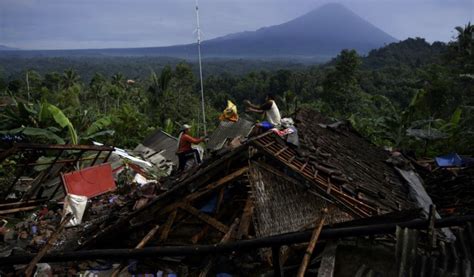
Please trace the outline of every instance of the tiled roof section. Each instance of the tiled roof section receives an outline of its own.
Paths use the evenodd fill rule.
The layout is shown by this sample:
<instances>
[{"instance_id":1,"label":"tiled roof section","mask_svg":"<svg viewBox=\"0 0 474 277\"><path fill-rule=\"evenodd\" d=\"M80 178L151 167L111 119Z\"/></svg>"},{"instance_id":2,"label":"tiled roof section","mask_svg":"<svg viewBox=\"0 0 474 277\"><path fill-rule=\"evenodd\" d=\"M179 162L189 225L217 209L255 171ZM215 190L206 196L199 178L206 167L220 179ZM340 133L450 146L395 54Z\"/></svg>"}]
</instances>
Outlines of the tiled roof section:
<instances>
[{"instance_id":1,"label":"tiled roof section","mask_svg":"<svg viewBox=\"0 0 474 277\"><path fill-rule=\"evenodd\" d=\"M349 182L345 186L345 190L350 192L365 203L370 203L380 208L382 213L397 210L411 209L415 207L415 202L409 199L409 192L407 186L392 166L385 162L389 157L389 153L373 144L359 135L350 125L346 124L325 125L315 120L314 111L302 110L297 115L298 128L302 144L309 149L310 155L321 163L335 168L341 172Z\"/></svg>"},{"instance_id":2,"label":"tiled roof section","mask_svg":"<svg viewBox=\"0 0 474 277\"><path fill-rule=\"evenodd\" d=\"M211 136L207 144L208 149L216 151L221 149L225 143L227 139L237 138L238 136L245 137L249 134L253 126L253 122L247 120L242 118L240 118L237 122L221 121L218 127L214 131Z\"/></svg>"},{"instance_id":3,"label":"tiled roof section","mask_svg":"<svg viewBox=\"0 0 474 277\"><path fill-rule=\"evenodd\" d=\"M357 217L365 217L375 215L379 213L378 207L365 202L358 199L356 195L346 191L343 186L349 182L343 174L333 166L323 165L313 158L303 156L288 145L276 135L271 133L260 137L252 141L255 146L268 154L290 169L294 173L302 177L312 183L308 188L308 192L318 193L322 194L332 202L337 203L339 207L344 209Z\"/></svg>"},{"instance_id":4,"label":"tiled roof section","mask_svg":"<svg viewBox=\"0 0 474 277\"><path fill-rule=\"evenodd\" d=\"M176 154L177 146L177 138L174 137L161 130L159 130L154 133L145 139L142 145L155 151L156 152L161 152L161 155L165 157L168 160L172 161L173 163L177 163L177 158ZM139 151L143 148L139 146L134 150Z\"/></svg>"}]
</instances>

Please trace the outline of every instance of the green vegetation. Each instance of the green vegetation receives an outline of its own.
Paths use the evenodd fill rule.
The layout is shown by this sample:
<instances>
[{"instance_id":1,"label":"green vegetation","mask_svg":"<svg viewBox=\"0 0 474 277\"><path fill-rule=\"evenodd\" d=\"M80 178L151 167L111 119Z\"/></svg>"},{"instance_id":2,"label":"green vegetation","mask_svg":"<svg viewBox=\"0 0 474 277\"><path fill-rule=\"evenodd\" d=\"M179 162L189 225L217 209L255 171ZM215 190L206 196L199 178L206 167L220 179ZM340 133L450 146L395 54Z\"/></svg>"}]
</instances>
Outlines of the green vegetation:
<instances>
[{"instance_id":1,"label":"green vegetation","mask_svg":"<svg viewBox=\"0 0 474 277\"><path fill-rule=\"evenodd\" d=\"M361 57L353 50L344 50L328 64L308 66L278 63L256 71L257 61L249 62L245 68L242 61L221 61L213 64L205 79L207 118L210 129L216 125L219 111L224 109L227 98L240 105L246 99L259 101L269 92L277 94L282 112L287 115L302 107L311 107L331 117L349 120L358 131L376 144L415 151L418 155L432 155L454 151L465 154L474 154L474 78L473 25L456 28L458 37L448 44L438 42L431 44L420 38L410 39L371 51L367 57ZM171 59L164 63L151 65L142 58L129 59L128 68L118 62L100 58L89 66L90 60L77 58L77 65L59 72L46 70L65 63L64 59L46 58L43 66L32 58L29 70L19 70L29 61L4 58L11 67L0 68L0 92L14 97L17 102L3 108L0 119L2 134L17 134L36 141L82 143L93 139L124 147L133 147L155 128L159 127L176 134L179 124L193 123L198 133L200 120L199 83L191 65Z\"/></svg>"}]
</instances>

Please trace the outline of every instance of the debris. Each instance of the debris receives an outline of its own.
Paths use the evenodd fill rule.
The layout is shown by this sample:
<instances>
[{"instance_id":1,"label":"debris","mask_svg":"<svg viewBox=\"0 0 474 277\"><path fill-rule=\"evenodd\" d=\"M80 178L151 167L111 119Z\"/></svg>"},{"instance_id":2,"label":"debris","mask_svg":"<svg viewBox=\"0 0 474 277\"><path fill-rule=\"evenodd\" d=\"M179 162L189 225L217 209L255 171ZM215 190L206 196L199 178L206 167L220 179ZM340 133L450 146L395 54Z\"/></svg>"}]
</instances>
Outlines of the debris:
<instances>
[{"instance_id":1,"label":"debris","mask_svg":"<svg viewBox=\"0 0 474 277\"><path fill-rule=\"evenodd\" d=\"M63 174L61 175L64 185L66 193L75 195L84 196L91 198L105 193L116 189L115 181L112 176L112 168L110 164L104 164L96 166L90 167L81 170Z\"/></svg>"},{"instance_id":2,"label":"debris","mask_svg":"<svg viewBox=\"0 0 474 277\"><path fill-rule=\"evenodd\" d=\"M53 245L58 238L58 236L62 231L73 215L69 214L64 217L64 218L59 225L54 233L50 235L48 240L46 244L38 253L28 265L25 270L25 275L28 277L32 276L35 266Z\"/></svg>"},{"instance_id":3,"label":"debris","mask_svg":"<svg viewBox=\"0 0 474 277\"><path fill-rule=\"evenodd\" d=\"M153 237L157 232L158 231L160 226L158 225L157 225L152 228L147 234L139 243L135 248L136 249L142 249ZM124 268L123 264L120 264L114 271L111 276L114 277L118 276L120 273Z\"/></svg>"},{"instance_id":4,"label":"debris","mask_svg":"<svg viewBox=\"0 0 474 277\"><path fill-rule=\"evenodd\" d=\"M63 214L66 215L71 214L73 215L71 219L66 225L66 227L75 226L80 225L83 217L83 216L87 203L88 198L85 196L76 195L72 194L67 194L64 200Z\"/></svg>"},{"instance_id":5,"label":"debris","mask_svg":"<svg viewBox=\"0 0 474 277\"><path fill-rule=\"evenodd\" d=\"M390 153L373 145L358 134L345 122L333 124L320 115L303 109L295 117L301 147L292 147L285 139L271 131L250 138L245 118L234 122L223 121L211 138L213 152L200 164L182 172L169 175L152 158L167 152L150 147L161 143L156 140L142 148L152 152L140 152L140 158L124 150L109 147L110 163L94 166L87 162L79 162L80 171L69 165L57 170L55 161L51 173L32 177L35 193L28 193L32 200L0 203L0 215L14 217L0 230L5 240L0 245L0 270L7 272L13 270L11 266L30 262L33 257L50 249L39 262L47 262L53 274L62 275L90 272L95 268L107 269L108 274L119 274L125 266L125 259L137 259L127 268L132 275L155 273L184 275L188 272L201 272L202 276L224 273L231 275L259 275L268 273L291 276L301 272L332 272L336 277L341 267L352 274L364 276L383 272L382 264L392 276L404 271L418 277L425 257L423 273L442 268L443 272L455 272L440 259L434 261L433 256L450 257L449 261L457 260L457 272L471 272L471 242L474 232L466 221L474 220L472 215L445 219L433 215L427 220L420 210L433 203L440 207L439 214L444 215L448 209L455 208L455 213L470 214L471 168L426 170L397 152ZM58 193L53 202L48 197L35 197L41 187L43 196L48 196L61 187L56 177L61 171L69 185L67 176L75 175L82 178L76 187L91 197ZM430 243L414 243L395 230L397 225L409 229L409 235L418 229L417 237ZM452 225L457 242L451 242L436 229ZM98 181L104 177L87 173L97 168L107 168L107 181ZM64 223L63 214L69 212L75 216ZM382 260L371 261L368 255L371 251L377 256ZM323 257L322 262L310 262L312 257ZM56 234L60 224L69 227ZM112 262L117 262L120 267L112 267ZM453 199L466 201L458 204ZM73 192L67 185L66 192ZM47 242L54 239L53 246Z\"/></svg>"}]
</instances>

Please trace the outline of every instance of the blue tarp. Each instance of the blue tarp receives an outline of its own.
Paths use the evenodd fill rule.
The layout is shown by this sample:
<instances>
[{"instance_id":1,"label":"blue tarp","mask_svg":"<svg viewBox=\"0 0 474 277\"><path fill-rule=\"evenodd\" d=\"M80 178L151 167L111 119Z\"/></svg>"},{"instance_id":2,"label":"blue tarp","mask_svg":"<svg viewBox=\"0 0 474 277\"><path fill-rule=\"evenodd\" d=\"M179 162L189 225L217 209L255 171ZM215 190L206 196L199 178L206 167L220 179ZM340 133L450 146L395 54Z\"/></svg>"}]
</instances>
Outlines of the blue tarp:
<instances>
[{"instance_id":1,"label":"blue tarp","mask_svg":"<svg viewBox=\"0 0 474 277\"><path fill-rule=\"evenodd\" d=\"M214 213L215 210L217 205L217 194L215 194L208 202L204 204L204 206L200 208L200 211L209 214Z\"/></svg>"},{"instance_id":2,"label":"blue tarp","mask_svg":"<svg viewBox=\"0 0 474 277\"><path fill-rule=\"evenodd\" d=\"M436 162L439 167L460 167L464 165L464 162L462 158L456 153L451 153L446 155L440 156L435 158Z\"/></svg>"},{"instance_id":3,"label":"blue tarp","mask_svg":"<svg viewBox=\"0 0 474 277\"><path fill-rule=\"evenodd\" d=\"M215 212L217 207L217 201L218 195L219 194L215 193L210 200L203 205L200 209L200 211L206 213L211 214ZM229 199L229 190L227 187L224 192L223 200L225 201L225 200Z\"/></svg>"}]
</instances>

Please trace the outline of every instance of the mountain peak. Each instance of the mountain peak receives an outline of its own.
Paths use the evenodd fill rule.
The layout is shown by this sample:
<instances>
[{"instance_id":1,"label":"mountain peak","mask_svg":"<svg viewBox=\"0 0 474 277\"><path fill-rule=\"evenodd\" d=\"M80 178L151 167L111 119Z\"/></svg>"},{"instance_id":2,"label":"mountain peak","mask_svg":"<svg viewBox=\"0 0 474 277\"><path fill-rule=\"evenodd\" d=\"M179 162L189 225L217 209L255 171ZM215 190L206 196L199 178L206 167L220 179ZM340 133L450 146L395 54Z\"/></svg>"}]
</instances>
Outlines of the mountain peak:
<instances>
[{"instance_id":1,"label":"mountain peak","mask_svg":"<svg viewBox=\"0 0 474 277\"><path fill-rule=\"evenodd\" d=\"M340 3L328 3L301 16L284 23L259 29L255 31L249 31L232 34L202 42L203 55L207 57L271 58L311 58L319 60L327 60L336 55L343 49L356 49L360 54L365 54L372 50L396 41L396 39L362 18ZM133 55L164 56L196 58L196 44L191 44L163 47L157 47L126 49L90 50L86 53L97 53L109 55Z\"/></svg>"}]
</instances>

